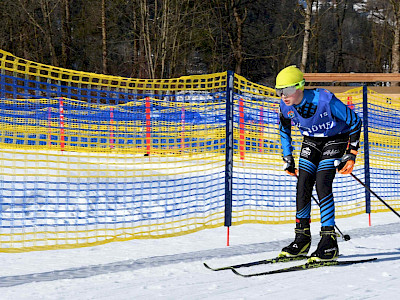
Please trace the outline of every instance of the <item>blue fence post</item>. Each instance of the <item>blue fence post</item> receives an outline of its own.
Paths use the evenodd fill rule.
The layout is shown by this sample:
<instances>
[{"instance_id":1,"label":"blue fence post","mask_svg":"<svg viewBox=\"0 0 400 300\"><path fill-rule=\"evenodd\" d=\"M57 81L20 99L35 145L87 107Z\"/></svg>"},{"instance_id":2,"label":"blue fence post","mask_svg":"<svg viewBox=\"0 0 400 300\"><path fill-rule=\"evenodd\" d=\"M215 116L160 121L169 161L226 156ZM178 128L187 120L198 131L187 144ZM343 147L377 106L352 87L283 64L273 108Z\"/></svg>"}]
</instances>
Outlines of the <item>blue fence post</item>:
<instances>
[{"instance_id":1,"label":"blue fence post","mask_svg":"<svg viewBox=\"0 0 400 300\"><path fill-rule=\"evenodd\" d=\"M5 99L5 93L6 89L5 80L5 71L2 67L1 69L0 80L0 97L1 99Z\"/></svg>"},{"instance_id":2,"label":"blue fence post","mask_svg":"<svg viewBox=\"0 0 400 300\"><path fill-rule=\"evenodd\" d=\"M368 125L368 90L366 85L363 85L363 118L364 140L364 164L365 182L366 186L370 187L370 164L369 160L370 156L369 151ZM366 189L365 188L366 206L366 213L369 214L371 213L370 192Z\"/></svg>"},{"instance_id":3,"label":"blue fence post","mask_svg":"<svg viewBox=\"0 0 400 300\"><path fill-rule=\"evenodd\" d=\"M225 157L226 155L225 164L225 217L224 226L230 227L232 223L232 189L233 167L233 141L234 143L233 134L233 93L234 71L227 71L226 103L226 130Z\"/></svg>"}]
</instances>

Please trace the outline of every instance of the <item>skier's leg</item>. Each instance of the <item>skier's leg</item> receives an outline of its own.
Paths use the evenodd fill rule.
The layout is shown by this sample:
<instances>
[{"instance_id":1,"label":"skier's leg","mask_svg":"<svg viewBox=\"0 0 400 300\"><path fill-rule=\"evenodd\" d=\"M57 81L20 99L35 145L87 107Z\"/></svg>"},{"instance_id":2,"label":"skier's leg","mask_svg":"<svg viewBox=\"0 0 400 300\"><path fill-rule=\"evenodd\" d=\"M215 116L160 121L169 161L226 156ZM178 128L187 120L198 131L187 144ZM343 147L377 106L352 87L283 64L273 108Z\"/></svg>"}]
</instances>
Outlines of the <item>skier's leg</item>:
<instances>
[{"instance_id":1,"label":"skier's leg","mask_svg":"<svg viewBox=\"0 0 400 300\"><path fill-rule=\"evenodd\" d=\"M339 250L337 242L337 235L334 228L335 224L335 206L332 188L333 183L336 173L336 169L334 165L334 161L342 156L346 148L348 137L344 136L327 142L323 148L322 157L317 169L316 178L316 188L320 204L321 226L321 239L316 250L311 254L312 260L329 260L336 259L339 254Z\"/></svg>"},{"instance_id":2,"label":"skier's leg","mask_svg":"<svg viewBox=\"0 0 400 300\"><path fill-rule=\"evenodd\" d=\"M318 149L316 144L310 138L305 138L303 143L299 161L299 172L297 184L296 201L296 216L295 239L292 243L282 249L280 256L304 256L308 253L311 243L310 223L311 205L311 198L313 187L315 182L316 164L322 152Z\"/></svg>"}]
</instances>

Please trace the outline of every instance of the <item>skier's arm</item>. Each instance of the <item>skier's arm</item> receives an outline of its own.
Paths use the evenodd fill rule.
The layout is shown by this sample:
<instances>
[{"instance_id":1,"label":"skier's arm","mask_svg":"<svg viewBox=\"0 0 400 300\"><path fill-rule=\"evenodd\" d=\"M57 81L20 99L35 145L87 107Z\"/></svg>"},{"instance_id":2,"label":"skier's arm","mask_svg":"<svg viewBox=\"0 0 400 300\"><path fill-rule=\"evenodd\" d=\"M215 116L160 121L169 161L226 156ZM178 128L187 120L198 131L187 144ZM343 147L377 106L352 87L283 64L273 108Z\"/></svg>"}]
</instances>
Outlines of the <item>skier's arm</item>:
<instances>
[{"instance_id":1,"label":"skier's arm","mask_svg":"<svg viewBox=\"0 0 400 300\"><path fill-rule=\"evenodd\" d=\"M293 150L291 134L291 120L283 117L282 113L280 113L280 119L279 128L281 143L283 151L283 157L290 155L292 155Z\"/></svg>"},{"instance_id":2,"label":"skier's arm","mask_svg":"<svg viewBox=\"0 0 400 300\"><path fill-rule=\"evenodd\" d=\"M331 111L333 116L344 121L350 128L349 137L349 143L350 141L348 152L352 150L358 151L359 146L359 142L361 131L362 123L361 119L355 112L334 96L333 96L331 100L330 105Z\"/></svg>"},{"instance_id":3,"label":"skier's arm","mask_svg":"<svg viewBox=\"0 0 400 300\"><path fill-rule=\"evenodd\" d=\"M331 111L333 116L346 122L346 124L350 127L349 138L349 146L344 156L342 157L337 166L337 170L342 174L350 174L353 170L359 145L359 141L361 132L361 127L362 123L361 120L356 113L345 105L339 100L336 97L332 97L330 104Z\"/></svg>"}]
</instances>

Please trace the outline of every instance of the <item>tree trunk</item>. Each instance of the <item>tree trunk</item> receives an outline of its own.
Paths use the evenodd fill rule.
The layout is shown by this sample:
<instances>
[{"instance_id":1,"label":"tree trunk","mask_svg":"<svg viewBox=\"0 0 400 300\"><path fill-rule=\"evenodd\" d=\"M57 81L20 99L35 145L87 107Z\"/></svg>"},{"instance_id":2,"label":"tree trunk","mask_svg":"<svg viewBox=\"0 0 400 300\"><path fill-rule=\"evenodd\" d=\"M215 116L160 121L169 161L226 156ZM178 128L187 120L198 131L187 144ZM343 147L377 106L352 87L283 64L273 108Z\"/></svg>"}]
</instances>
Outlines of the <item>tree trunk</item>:
<instances>
[{"instance_id":1,"label":"tree trunk","mask_svg":"<svg viewBox=\"0 0 400 300\"><path fill-rule=\"evenodd\" d=\"M311 31L311 27L312 9L314 0L307 0L306 2L307 8L306 6L305 19L305 27L303 43L302 54L302 58L300 68L301 71L304 72L306 71L307 61L309 51L309 47Z\"/></svg>"},{"instance_id":2,"label":"tree trunk","mask_svg":"<svg viewBox=\"0 0 400 300\"><path fill-rule=\"evenodd\" d=\"M70 0L64 0L63 5L64 3L62 18L62 46L61 44L62 50L62 60L61 65L65 68L69 68L71 67L70 63L71 43L72 38L71 37L71 26L70 5Z\"/></svg>"},{"instance_id":3,"label":"tree trunk","mask_svg":"<svg viewBox=\"0 0 400 300\"><path fill-rule=\"evenodd\" d=\"M236 46L234 50L235 52L235 57L236 61L235 72L237 74L241 74L241 69L243 61L243 53L242 42L243 24L245 17L242 19L240 18L237 7L235 7L233 11L234 11L234 16L236 21L237 27L237 31Z\"/></svg>"},{"instance_id":4,"label":"tree trunk","mask_svg":"<svg viewBox=\"0 0 400 300\"><path fill-rule=\"evenodd\" d=\"M231 45L235 60L235 74L241 74L242 64L244 60L243 53L243 47L242 45L243 41L243 25L247 16L247 9L245 8L243 17L240 17L238 6L240 5L240 0L237 4L235 0L231 0L230 6L233 12L233 16L235 21L236 29L235 36L230 35L230 39Z\"/></svg>"},{"instance_id":5,"label":"tree trunk","mask_svg":"<svg viewBox=\"0 0 400 300\"><path fill-rule=\"evenodd\" d=\"M321 28L321 23L319 11L319 0L317 0L316 3L315 21L316 25L315 34L315 50L314 48L315 55L315 59L312 70L310 70L310 72L314 72L316 69L318 72L319 68L319 64L320 50L319 44L320 40Z\"/></svg>"},{"instance_id":6,"label":"tree trunk","mask_svg":"<svg viewBox=\"0 0 400 300\"><path fill-rule=\"evenodd\" d=\"M101 0L101 19L102 39L102 70L103 74L107 74L107 39L106 20L106 0Z\"/></svg>"},{"instance_id":7,"label":"tree trunk","mask_svg":"<svg viewBox=\"0 0 400 300\"><path fill-rule=\"evenodd\" d=\"M141 28L140 30L141 34L144 51L145 58L147 66L147 72L150 78L153 79L155 78L155 71L153 63L153 51L150 37L149 18L149 14L147 4L147 0L140 0L140 10Z\"/></svg>"},{"instance_id":8,"label":"tree trunk","mask_svg":"<svg viewBox=\"0 0 400 300\"><path fill-rule=\"evenodd\" d=\"M45 25L45 30L44 30L46 38L47 38L50 56L52 66L58 66L58 62L53 42L53 35L51 21L51 12L48 7L48 3L47 0L41 0L40 3L43 16L43 20Z\"/></svg>"},{"instance_id":9,"label":"tree trunk","mask_svg":"<svg viewBox=\"0 0 400 300\"><path fill-rule=\"evenodd\" d=\"M139 60L141 55L139 46L138 37L140 35L138 32L137 19L138 19L136 7L132 7L132 17L133 43L133 54L132 61L133 59L132 67L132 71L130 77L139 77L140 79L140 64Z\"/></svg>"},{"instance_id":10,"label":"tree trunk","mask_svg":"<svg viewBox=\"0 0 400 300\"><path fill-rule=\"evenodd\" d=\"M161 45L160 49L161 59L161 65L160 78L164 78L166 58L167 58L167 40L169 37L169 10L171 3L169 3L169 0L163 0L162 6L163 4L161 23L162 21L161 28Z\"/></svg>"},{"instance_id":11,"label":"tree trunk","mask_svg":"<svg viewBox=\"0 0 400 300\"><path fill-rule=\"evenodd\" d=\"M343 31L342 33L343 25L344 21L347 10L347 6L348 0L344 0L343 3L343 10L344 11L340 12L340 8L338 2L337 4L337 0L334 0L335 11L336 13L337 33L338 37L337 54L337 72L345 72L344 68L343 49Z\"/></svg>"},{"instance_id":12,"label":"tree trunk","mask_svg":"<svg viewBox=\"0 0 400 300\"><path fill-rule=\"evenodd\" d=\"M393 7L394 17L394 38L392 48L392 60L391 69L393 73L399 73L400 69L400 3L396 0L391 0L391 3Z\"/></svg>"}]
</instances>

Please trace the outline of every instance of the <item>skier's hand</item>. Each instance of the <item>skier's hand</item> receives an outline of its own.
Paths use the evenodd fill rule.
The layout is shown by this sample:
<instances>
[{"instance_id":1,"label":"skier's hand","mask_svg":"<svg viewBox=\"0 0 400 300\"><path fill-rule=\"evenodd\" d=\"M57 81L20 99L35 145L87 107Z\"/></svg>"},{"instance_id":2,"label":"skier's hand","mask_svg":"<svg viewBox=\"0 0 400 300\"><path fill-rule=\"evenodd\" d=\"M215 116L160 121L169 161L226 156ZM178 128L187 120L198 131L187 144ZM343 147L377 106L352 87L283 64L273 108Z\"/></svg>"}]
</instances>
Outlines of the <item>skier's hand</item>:
<instances>
[{"instance_id":1,"label":"skier's hand","mask_svg":"<svg viewBox=\"0 0 400 300\"><path fill-rule=\"evenodd\" d=\"M353 170L356 158L356 155L359 153L355 150L349 150L340 160L336 160L335 163L335 165L337 169L340 174L350 174Z\"/></svg>"},{"instance_id":2,"label":"skier's hand","mask_svg":"<svg viewBox=\"0 0 400 300\"><path fill-rule=\"evenodd\" d=\"M292 176L297 176L298 172L298 171L295 167L295 163L294 159L292 155L288 155L284 157L283 158L284 163L285 161L284 168L283 166L285 172Z\"/></svg>"}]
</instances>

